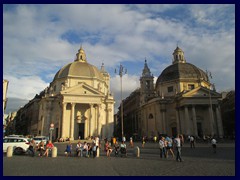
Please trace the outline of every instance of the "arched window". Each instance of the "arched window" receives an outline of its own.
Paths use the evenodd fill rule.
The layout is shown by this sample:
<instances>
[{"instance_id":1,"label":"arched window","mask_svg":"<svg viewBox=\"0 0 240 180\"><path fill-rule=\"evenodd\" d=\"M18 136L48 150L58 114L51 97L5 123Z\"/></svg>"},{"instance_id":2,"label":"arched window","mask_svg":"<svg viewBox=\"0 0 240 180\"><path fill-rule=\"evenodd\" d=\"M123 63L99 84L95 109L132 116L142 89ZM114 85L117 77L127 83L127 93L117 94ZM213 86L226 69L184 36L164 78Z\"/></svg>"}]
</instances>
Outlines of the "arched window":
<instances>
[{"instance_id":1,"label":"arched window","mask_svg":"<svg viewBox=\"0 0 240 180\"><path fill-rule=\"evenodd\" d=\"M153 115L151 114L149 114L149 119L153 119Z\"/></svg>"}]
</instances>

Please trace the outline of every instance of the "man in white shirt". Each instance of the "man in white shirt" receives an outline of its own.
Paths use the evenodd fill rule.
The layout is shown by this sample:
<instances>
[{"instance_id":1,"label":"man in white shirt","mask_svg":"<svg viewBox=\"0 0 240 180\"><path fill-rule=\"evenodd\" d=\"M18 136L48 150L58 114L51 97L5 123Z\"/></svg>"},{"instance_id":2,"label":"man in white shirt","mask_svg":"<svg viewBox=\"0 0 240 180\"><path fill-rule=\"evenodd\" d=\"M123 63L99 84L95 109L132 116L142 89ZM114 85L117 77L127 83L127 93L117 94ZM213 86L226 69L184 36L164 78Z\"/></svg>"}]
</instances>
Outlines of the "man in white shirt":
<instances>
[{"instance_id":1,"label":"man in white shirt","mask_svg":"<svg viewBox=\"0 0 240 180\"><path fill-rule=\"evenodd\" d=\"M193 136L190 136L190 146L191 148L195 148L195 140Z\"/></svg>"},{"instance_id":2,"label":"man in white shirt","mask_svg":"<svg viewBox=\"0 0 240 180\"><path fill-rule=\"evenodd\" d=\"M177 152L176 159L177 163L178 161L182 162L183 161L181 157L181 140L178 134L177 136L174 140L174 141L176 148Z\"/></svg>"},{"instance_id":3,"label":"man in white shirt","mask_svg":"<svg viewBox=\"0 0 240 180\"><path fill-rule=\"evenodd\" d=\"M216 153L216 146L217 142L216 139L213 138L211 141L213 149L213 152Z\"/></svg>"}]
</instances>

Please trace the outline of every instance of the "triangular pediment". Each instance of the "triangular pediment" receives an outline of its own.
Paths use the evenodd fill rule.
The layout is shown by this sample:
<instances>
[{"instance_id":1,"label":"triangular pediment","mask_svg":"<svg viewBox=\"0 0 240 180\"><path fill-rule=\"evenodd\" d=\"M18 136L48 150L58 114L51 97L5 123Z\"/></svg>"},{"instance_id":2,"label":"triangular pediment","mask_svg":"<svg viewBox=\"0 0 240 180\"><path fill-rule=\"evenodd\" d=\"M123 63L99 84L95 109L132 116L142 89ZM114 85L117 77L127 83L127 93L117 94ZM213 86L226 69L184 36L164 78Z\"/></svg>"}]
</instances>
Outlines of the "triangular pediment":
<instances>
[{"instance_id":1,"label":"triangular pediment","mask_svg":"<svg viewBox=\"0 0 240 180\"><path fill-rule=\"evenodd\" d=\"M64 95L64 94L69 95L81 95L90 96L88 95L97 96L102 96L103 94L103 93L92 87L85 83L79 83L78 85L71 87L61 91L60 93Z\"/></svg>"},{"instance_id":2,"label":"triangular pediment","mask_svg":"<svg viewBox=\"0 0 240 180\"><path fill-rule=\"evenodd\" d=\"M187 92L182 94L182 97L209 97L209 95L212 97L220 98L221 96L220 94L212 90L210 90L204 87L200 87L196 88Z\"/></svg>"}]
</instances>

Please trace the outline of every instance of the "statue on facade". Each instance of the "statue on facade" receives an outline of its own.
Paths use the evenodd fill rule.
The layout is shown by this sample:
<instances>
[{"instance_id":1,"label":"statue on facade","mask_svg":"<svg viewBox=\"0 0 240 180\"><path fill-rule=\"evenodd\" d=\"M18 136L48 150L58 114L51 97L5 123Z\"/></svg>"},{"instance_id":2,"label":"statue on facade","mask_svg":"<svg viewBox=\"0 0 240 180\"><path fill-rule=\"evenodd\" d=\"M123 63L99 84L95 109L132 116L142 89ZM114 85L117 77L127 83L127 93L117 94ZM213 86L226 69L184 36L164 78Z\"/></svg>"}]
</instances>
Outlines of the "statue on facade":
<instances>
[{"instance_id":1,"label":"statue on facade","mask_svg":"<svg viewBox=\"0 0 240 180\"><path fill-rule=\"evenodd\" d=\"M65 88L69 87L68 83L68 79L65 80L65 86L64 84Z\"/></svg>"}]
</instances>

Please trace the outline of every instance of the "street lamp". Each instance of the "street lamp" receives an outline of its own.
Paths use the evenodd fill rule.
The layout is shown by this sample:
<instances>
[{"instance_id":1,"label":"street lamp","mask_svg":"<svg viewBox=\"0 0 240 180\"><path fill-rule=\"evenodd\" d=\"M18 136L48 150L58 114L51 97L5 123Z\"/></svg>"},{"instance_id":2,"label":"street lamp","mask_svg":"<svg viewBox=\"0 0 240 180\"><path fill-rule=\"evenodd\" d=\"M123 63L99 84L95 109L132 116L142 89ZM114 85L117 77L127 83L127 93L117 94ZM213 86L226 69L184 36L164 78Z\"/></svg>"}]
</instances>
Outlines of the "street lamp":
<instances>
[{"instance_id":1,"label":"street lamp","mask_svg":"<svg viewBox=\"0 0 240 180\"><path fill-rule=\"evenodd\" d=\"M212 79L212 77L211 72L206 70L206 74L207 74L210 85L209 90L209 95L210 109L211 113L210 111L211 115L210 113L211 117L210 116L211 120L211 132L212 130L211 134L212 138L214 134L213 125L214 119L213 115L212 100L210 91L211 89L212 83L211 85L210 78Z\"/></svg>"},{"instance_id":2,"label":"street lamp","mask_svg":"<svg viewBox=\"0 0 240 180\"><path fill-rule=\"evenodd\" d=\"M122 76L127 73L127 69L120 64L120 67L118 67L119 69L120 82L121 86L121 127L122 139L124 135L123 124L123 105L122 90ZM115 73L117 73L117 71L115 68Z\"/></svg>"}]
</instances>

